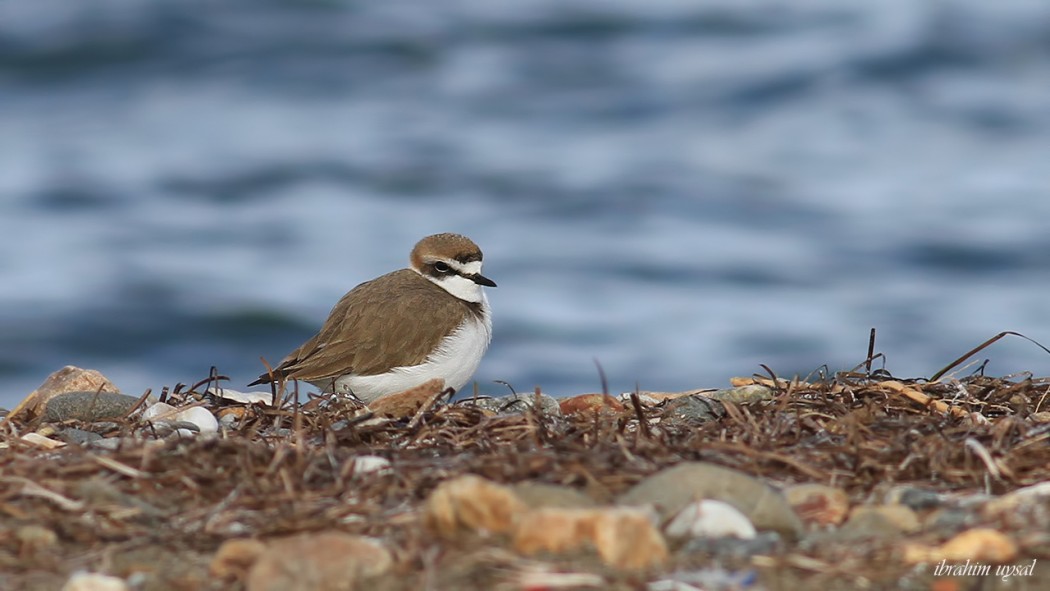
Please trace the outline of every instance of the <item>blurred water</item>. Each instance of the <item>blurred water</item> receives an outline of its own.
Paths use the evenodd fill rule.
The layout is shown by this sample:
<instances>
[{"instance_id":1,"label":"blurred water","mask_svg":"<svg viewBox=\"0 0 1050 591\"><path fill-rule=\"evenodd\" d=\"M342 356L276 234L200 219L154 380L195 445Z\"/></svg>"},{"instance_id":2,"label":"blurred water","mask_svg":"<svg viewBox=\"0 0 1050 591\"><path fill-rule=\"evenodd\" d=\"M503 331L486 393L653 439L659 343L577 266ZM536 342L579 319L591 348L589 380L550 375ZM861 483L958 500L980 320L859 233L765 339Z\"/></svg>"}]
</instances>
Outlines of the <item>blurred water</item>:
<instances>
[{"instance_id":1,"label":"blurred water","mask_svg":"<svg viewBox=\"0 0 1050 591\"><path fill-rule=\"evenodd\" d=\"M492 380L563 394L599 389L595 358L603 365L613 391L718 386L767 364L782 375L851 367L864 359L870 326L896 375L927 376L991 335L1008 328L1049 343L1047 286L1050 275L1050 5L1035 1L917 3L905 0L845 5L839 2L530 1L233 2L112 0L81 3L40 0L0 4L0 405L11 406L55 369L69 363L99 369L130 394L205 377L213 364L240 386L312 334L340 295L361 281L405 265L409 248L422 235L442 231L464 232L484 247L495 316L495 340L476 377L483 392L502 391ZM990 373L1050 372L1050 357L1019 339L986 350Z\"/></svg>"}]
</instances>

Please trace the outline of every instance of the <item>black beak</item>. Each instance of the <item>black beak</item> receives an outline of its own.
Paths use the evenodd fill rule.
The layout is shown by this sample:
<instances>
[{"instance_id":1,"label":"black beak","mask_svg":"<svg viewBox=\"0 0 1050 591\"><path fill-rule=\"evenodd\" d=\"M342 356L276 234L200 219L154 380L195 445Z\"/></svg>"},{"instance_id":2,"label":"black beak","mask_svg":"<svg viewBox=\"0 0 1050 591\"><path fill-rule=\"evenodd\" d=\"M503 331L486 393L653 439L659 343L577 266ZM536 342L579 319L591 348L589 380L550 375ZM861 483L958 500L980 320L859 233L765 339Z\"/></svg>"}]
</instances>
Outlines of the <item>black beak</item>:
<instances>
[{"instance_id":1,"label":"black beak","mask_svg":"<svg viewBox=\"0 0 1050 591\"><path fill-rule=\"evenodd\" d=\"M496 283L490 279L480 274L474 274L467 277L479 285L490 287L497 287Z\"/></svg>"}]
</instances>

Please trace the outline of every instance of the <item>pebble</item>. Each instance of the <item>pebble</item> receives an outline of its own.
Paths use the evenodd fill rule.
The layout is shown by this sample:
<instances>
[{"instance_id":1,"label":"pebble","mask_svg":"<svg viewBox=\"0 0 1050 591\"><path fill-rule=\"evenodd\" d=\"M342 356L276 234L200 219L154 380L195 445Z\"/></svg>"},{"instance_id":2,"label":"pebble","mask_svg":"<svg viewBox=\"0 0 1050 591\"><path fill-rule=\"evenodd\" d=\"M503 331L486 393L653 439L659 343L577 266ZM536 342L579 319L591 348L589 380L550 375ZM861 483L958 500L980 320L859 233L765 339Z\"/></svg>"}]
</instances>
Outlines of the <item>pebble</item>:
<instances>
[{"instance_id":1,"label":"pebble","mask_svg":"<svg viewBox=\"0 0 1050 591\"><path fill-rule=\"evenodd\" d=\"M1027 505L1043 503L1050 498L1050 481L1045 481L1030 486L1024 487L990 500L984 504L982 512L985 516L996 516L1005 513L1016 512Z\"/></svg>"},{"instance_id":2,"label":"pebble","mask_svg":"<svg viewBox=\"0 0 1050 591\"><path fill-rule=\"evenodd\" d=\"M533 408L536 403L536 396L533 392L528 394L516 394L499 397L483 397L463 399L457 403L471 405L493 414L523 414ZM561 416L560 404L558 400L545 394L539 394L540 410L544 415Z\"/></svg>"},{"instance_id":3,"label":"pebble","mask_svg":"<svg viewBox=\"0 0 1050 591\"><path fill-rule=\"evenodd\" d=\"M770 388L766 386L758 384L751 384L727 389L721 389L704 395L716 400L734 403L735 404L743 404L763 401L772 400L774 396L774 391Z\"/></svg>"},{"instance_id":4,"label":"pebble","mask_svg":"<svg viewBox=\"0 0 1050 591\"><path fill-rule=\"evenodd\" d=\"M659 415L662 420L687 425L696 425L723 417L726 413L725 408L720 402L700 395L682 397L668 400L661 409Z\"/></svg>"},{"instance_id":5,"label":"pebble","mask_svg":"<svg viewBox=\"0 0 1050 591\"><path fill-rule=\"evenodd\" d=\"M77 420L87 422L92 422L107 419L119 419L125 416L138 402L140 398L112 392L81 391L57 394L49 398L43 410L43 421L48 422L60 422L70 420Z\"/></svg>"},{"instance_id":6,"label":"pebble","mask_svg":"<svg viewBox=\"0 0 1050 591\"><path fill-rule=\"evenodd\" d=\"M1017 544L1004 534L995 529L985 528L973 528L960 533L939 546L928 546L911 543L904 546L904 561L911 563L950 561L968 561L997 563L999 564L1011 562L1017 558L1019 550Z\"/></svg>"},{"instance_id":7,"label":"pebble","mask_svg":"<svg viewBox=\"0 0 1050 591\"><path fill-rule=\"evenodd\" d=\"M570 415L583 414L593 415L595 413L605 413L614 416L624 411L625 407L622 403L611 396L595 393L590 394L584 394L561 399L559 403L559 408L561 413L566 416Z\"/></svg>"},{"instance_id":8,"label":"pebble","mask_svg":"<svg viewBox=\"0 0 1050 591\"><path fill-rule=\"evenodd\" d=\"M835 532L834 538L841 540L851 540L873 538L896 538L908 533L918 531L921 526L919 519L915 512L903 505L879 505L875 506L861 506L854 508L845 524Z\"/></svg>"},{"instance_id":9,"label":"pebble","mask_svg":"<svg viewBox=\"0 0 1050 591\"><path fill-rule=\"evenodd\" d=\"M704 499L687 504L665 527L664 532L668 537L680 539L733 537L741 539L754 539L757 534L755 527L747 517L735 507L723 501Z\"/></svg>"},{"instance_id":10,"label":"pebble","mask_svg":"<svg viewBox=\"0 0 1050 591\"><path fill-rule=\"evenodd\" d=\"M361 455L352 459L350 469L351 476L357 477L369 474L387 474L392 472L391 463L387 458L375 455Z\"/></svg>"},{"instance_id":11,"label":"pebble","mask_svg":"<svg viewBox=\"0 0 1050 591\"><path fill-rule=\"evenodd\" d=\"M832 526L841 524L847 517L850 507L849 499L846 492L838 488L816 483L807 483L787 487L784 491L784 495L791 506L804 523L822 526Z\"/></svg>"},{"instance_id":12,"label":"pebble","mask_svg":"<svg viewBox=\"0 0 1050 591\"><path fill-rule=\"evenodd\" d=\"M18 542L21 555L29 555L34 554L42 550L53 547L57 544L58 540L57 534L52 530L39 525L26 525L18 528L15 532L15 538Z\"/></svg>"},{"instance_id":13,"label":"pebble","mask_svg":"<svg viewBox=\"0 0 1050 591\"><path fill-rule=\"evenodd\" d=\"M945 495L928 489L905 485L892 488L886 495L885 500L886 504L897 504L904 505L916 511L930 509L938 507L944 504L946 499Z\"/></svg>"},{"instance_id":14,"label":"pebble","mask_svg":"<svg viewBox=\"0 0 1050 591\"><path fill-rule=\"evenodd\" d=\"M622 570L634 570L652 568L663 564L669 559L669 553L665 540L653 523L653 516L646 510L627 507L610 507L595 509L543 508L530 511L523 515L513 534L513 545L518 552L528 555L544 552L559 553L576 551L591 547L595 548L605 565Z\"/></svg>"},{"instance_id":15,"label":"pebble","mask_svg":"<svg viewBox=\"0 0 1050 591\"><path fill-rule=\"evenodd\" d=\"M507 533L513 529L518 519L528 508L509 487L495 483L474 475L465 475L442 483L431 492L424 505L424 522L430 530L444 537L451 538L464 531L479 533Z\"/></svg>"},{"instance_id":16,"label":"pebble","mask_svg":"<svg viewBox=\"0 0 1050 591\"><path fill-rule=\"evenodd\" d=\"M386 574L393 565L393 555L379 540L337 532L322 532L297 535L267 542L265 551L258 555L248 573L245 586L246 591L309 591L326 590L353 591L369 589L368 580Z\"/></svg>"},{"instance_id":17,"label":"pebble","mask_svg":"<svg viewBox=\"0 0 1050 591\"><path fill-rule=\"evenodd\" d=\"M214 576L227 581L232 580L242 581L246 579L251 568L262 554L267 550L266 545L260 540L248 538L239 538L225 541L219 548L212 560L209 567L209 572Z\"/></svg>"},{"instance_id":18,"label":"pebble","mask_svg":"<svg viewBox=\"0 0 1050 591\"><path fill-rule=\"evenodd\" d=\"M60 591L129 591L129 587L123 579L116 577L95 573L74 573L67 581Z\"/></svg>"},{"instance_id":19,"label":"pebble","mask_svg":"<svg viewBox=\"0 0 1050 591\"><path fill-rule=\"evenodd\" d=\"M114 385L99 372L95 370L87 370L73 366L66 366L50 375L41 385L22 400L8 415L5 419L12 419L24 412L28 414L30 419L34 418L43 413L45 408L53 398L59 395L75 392L106 393L119 393L119 389Z\"/></svg>"},{"instance_id":20,"label":"pebble","mask_svg":"<svg viewBox=\"0 0 1050 591\"><path fill-rule=\"evenodd\" d=\"M550 507L555 508L592 508L597 504L594 499L573 488L531 481L524 481L511 486L511 490L527 507L532 508Z\"/></svg>"},{"instance_id":21,"label":"pebble","mask_svg":"<svg viewBox=\"0 0 1050 591\"><path fill-rule=\"evenodd\" d=\"M625 505L653 505L666 520L675 515L690 503L703 498L721 500L734 506L744 514L758 530L772 530L792 538L800 536L803 530L803 525L782 494L764 482L744 473L717 465L703 462L686 462L663 470L646 478L620 496L618 503Z\"/></svg>"}]
</instances>

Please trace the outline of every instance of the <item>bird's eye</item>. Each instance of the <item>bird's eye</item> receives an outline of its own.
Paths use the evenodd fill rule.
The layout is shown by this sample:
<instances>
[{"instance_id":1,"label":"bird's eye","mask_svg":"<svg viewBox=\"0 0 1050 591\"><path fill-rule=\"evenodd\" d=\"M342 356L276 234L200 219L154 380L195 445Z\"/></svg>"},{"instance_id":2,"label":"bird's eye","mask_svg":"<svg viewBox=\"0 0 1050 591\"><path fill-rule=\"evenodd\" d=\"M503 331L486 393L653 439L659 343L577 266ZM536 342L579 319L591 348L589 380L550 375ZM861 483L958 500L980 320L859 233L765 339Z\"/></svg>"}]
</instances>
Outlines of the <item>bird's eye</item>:
<instances>
[{"instance_id":1,"label":"bird's eye","mask_svg":"<svg viewBox=\"0 0 1050 591\"><path fill-rule=\"evenodd\" d=\"M451 269L449 265L444 262L441 261L434 263L435 270L441 273L448 273Z\"/></svg>"}]
</instances>

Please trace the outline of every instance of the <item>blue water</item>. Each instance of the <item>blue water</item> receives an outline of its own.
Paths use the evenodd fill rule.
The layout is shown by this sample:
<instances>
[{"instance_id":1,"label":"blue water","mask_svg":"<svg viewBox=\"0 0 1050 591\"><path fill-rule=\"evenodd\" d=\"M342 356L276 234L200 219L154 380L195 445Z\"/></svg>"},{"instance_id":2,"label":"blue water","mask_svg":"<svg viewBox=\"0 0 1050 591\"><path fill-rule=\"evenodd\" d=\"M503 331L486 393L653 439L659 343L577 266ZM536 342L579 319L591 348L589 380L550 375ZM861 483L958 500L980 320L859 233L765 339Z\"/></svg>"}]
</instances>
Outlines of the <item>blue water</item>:
<instances>
[{"instance_id":1,"label":"blue water","mask_svg":"<svg viewBox=\"0 0 1050 591\"><path fill-rule=\"evenodd\" d=\"M117 0L90 2L0 2L0 405L9 406L66 363L99 369L129 394L204 378L213 364L239 387L312 334L340 295L361 281L405 265L409 248L421 236L442 230L466 233L484 248L495 322L494 341L476 376L482 393L506 391L495 380L561 394L598 390L598 359L613 391L721 386L766 364L782 375L849 368L863 361L871 326L893 374L925 377L1000 330L1015 330L1050 344L1050 4L1036 1L722 2L553 0L495 3L484 0L352 2ZM1050 356L1018 338L983 351L989 374L1050 373Z\"/></svg>"}]
</instances>

